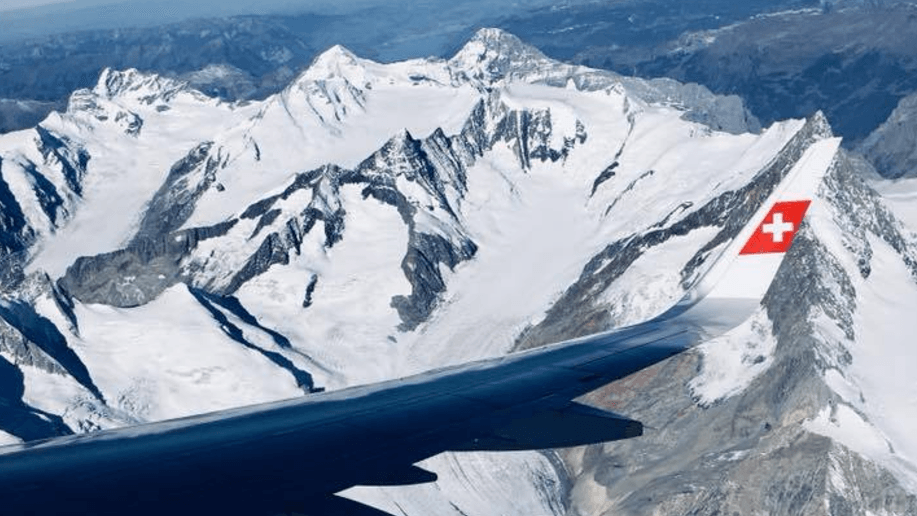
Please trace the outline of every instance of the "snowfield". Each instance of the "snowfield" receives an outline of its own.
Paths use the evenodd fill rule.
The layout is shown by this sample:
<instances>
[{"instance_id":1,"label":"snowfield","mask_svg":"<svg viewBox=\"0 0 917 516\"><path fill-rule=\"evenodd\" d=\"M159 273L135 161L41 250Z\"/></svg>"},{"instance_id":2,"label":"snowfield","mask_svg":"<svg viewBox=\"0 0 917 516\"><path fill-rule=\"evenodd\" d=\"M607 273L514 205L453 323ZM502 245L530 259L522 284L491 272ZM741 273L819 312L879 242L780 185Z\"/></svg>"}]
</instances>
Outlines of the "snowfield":
<instances>
[{"instance_id":1,"label":"snowfield","mask_svg":"<svg viewBox=\"0 0 917 516\"><path fill-rule=\"evenodd\" d=\"M167 419L395 378L442 366L510 353L526 331L539 328L572 287L588 289L588 307L606 314L610 326L630 325L658 314L676 302L721 244L706 248L724 230L722 213L734 194L777 166L825 170L837 166L839 140L820 134L820 118L779 122L756 133L727 134L688 119L697 86L686 93L673 84L650 83L557 63L499 31L483 30L452 59L382 64L359 58L340 46L327 50L284 91L259 103L229 104L211 99L181 83L134 71L104 71L97 88L74 93L67 113L53 114L39 128L0 136L0 191L19 203L23 224L4 223L18 232L28 275L2 295L0 357L22 371L22 401L28 409L58 416L72 431L80 432ZM854 341L828 317L814 322L822 340L848 348L851 361L827 368L823 381L839 399L805 420L805 429L830 438L894 472L913 492L917 492L917 448L909 435L917 420L917 384L910 373L917 356L908 336L916 334L917 285L901 251L871 238L871 274L864 278L832 211L815 203L810 218L811 231L839 258L855 282ZM572 490L606 508L606 488L590 478L572 479L554 452L508 454L444 454L421 464L440 475L437 484L394 488L354 488L345 494L397 514L487 516L495 514L564 515ZM764 307L751 320L699 349L703 363L684 384L700 411L725 404L771 373L782 347ZM602 253L654 234L610 280L589 282L615 259ZM19 442L13 429L0 428L0 445ZM39 327L58 348L32 341ZM705 209L713 216L678 227Z\"/></svg>"}]
</instances>

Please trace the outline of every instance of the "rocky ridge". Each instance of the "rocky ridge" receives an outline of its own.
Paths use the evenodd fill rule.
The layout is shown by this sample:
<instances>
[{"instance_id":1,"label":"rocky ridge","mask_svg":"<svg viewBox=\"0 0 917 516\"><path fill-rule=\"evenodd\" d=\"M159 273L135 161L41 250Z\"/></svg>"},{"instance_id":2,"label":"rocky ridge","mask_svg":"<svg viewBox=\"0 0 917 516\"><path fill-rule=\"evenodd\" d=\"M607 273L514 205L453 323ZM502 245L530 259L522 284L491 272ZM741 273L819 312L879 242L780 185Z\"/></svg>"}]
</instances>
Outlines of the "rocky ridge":
<instances>
[{"instance_id":1,"label":"rocky ridge","mask_svg":"<svg viewBox=\"0 0 917 516\"><path fill-rule=\"evenodd\" d=\"M734 134L757 128L741 105L672 83L646 82L550 61L506 33L485 29L452 59L377 65L334 47L283 92L259 104L234 105L213 101L179 82L129 72L106 72L95 89L75 93L69 111L0 144L0 173L7 184L25 175L25 156L55 188L15 190L0 198L12 234L6 255L32 262L5 287L0 308L0 366L11 371L0 392L6 407L0 425L5 434L22 440L116 426L405 374L416 368L508 352L643 319L677 301L714 252L740 228L724 225L737 210L749 217L784 173L811 161L812 150L836 142L823 115L771 125L757 134ZM890 423L869 409L876 393L861 376L860 339L874 330L862 321L873 279L891 262L903 264L897 283L915 283L915 241L857 176L847 155L838 152L820 196L823 207L805 227L758 314L734 333L589 396L591 401L644 421L652 431L642 439L563 452L567 472L560 473L533 454L513 463L518 478L535 478L533 499L567 495L567 506L545 505L544 514L752 512L762 507L774 514L914 513L913 465ZM105 199L95 178L109 157L95 138L132 148L167 141L163 133L182 135L167 149L171 162L139 171L156 174L125 233L97 245L103 252L79 256L58 276L38 268L57 242L51 236L92 226L78 217ZM443 514L475 514L467 491L391 495L412 514L418 500L450 500ZM888 440L890 452L859 448L839 430L850 413ZM383 102L409 93L413 107L436 123L407 120L399 131L370 121L406 111L404 104ZM221 121L211 133L175 131L182 110ZM499 469L488 461L449 460L490 480ZM489 493L481 507L518 503ZM723 379L716 375L733 367L745 376ZM501 246L545 240L542 248ZM530 312L498 319L520 305ZM556 493L568 473L570 493Z\"/></svg>"},{"instance_id":2,"label":"rocky ridge","mask_svg":"<svg viewBox=\"0 0 917 516\"><path fill-rule=\"evenodd\" d=\"M917 126L917 94L911 94L900 101L887 120L883 123L862 142L857 150L865 156L876 168L883 177L895 179L914 176L917 172Z\"/></svg>"}]
</instances>

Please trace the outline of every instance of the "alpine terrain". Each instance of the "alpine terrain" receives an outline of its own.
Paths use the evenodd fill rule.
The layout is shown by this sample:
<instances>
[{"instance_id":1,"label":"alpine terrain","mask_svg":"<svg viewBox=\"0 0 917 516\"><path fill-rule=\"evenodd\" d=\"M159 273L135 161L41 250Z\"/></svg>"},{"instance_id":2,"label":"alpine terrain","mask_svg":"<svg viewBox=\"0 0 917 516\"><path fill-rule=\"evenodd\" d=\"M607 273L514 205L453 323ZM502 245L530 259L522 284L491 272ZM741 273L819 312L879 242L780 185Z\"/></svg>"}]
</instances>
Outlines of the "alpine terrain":
<instances>
[{"instance_id":1,"label":"alpine terrain","mask_svg":"<svg viewBox=\"0 0 917 516\"><path fill-rule=\"evenodd\" d=\"M386 379L565 339L648 319L677 301L739 227L729 215L741 212L745 224L781 177L800 168L829 173L766 300L752 319L724 337L587 396L588 401L645 422L644 438L555 452L442 454L423 465L441 476L435 485L352 488L346 495L399 515L782 514L917 514L917 446L909 434L917 420L917 384L908 371L917 358L909 337L917 332L917 237L896 218L907 210L886 203L864 180L866 164L846 153L822 114L761 126L738 99L667 79L642 80L554 61L505 32L484 28L448 60L430 58L385 64L365 60L338 46L323 52L282 91L261 101L229 102L208 96L178 80L131 70L105 69L94 88L74 91L65 111L53 113L33 128L0 135L0 441L10 443L160 420Z\"/></svg>"}]
</instances>

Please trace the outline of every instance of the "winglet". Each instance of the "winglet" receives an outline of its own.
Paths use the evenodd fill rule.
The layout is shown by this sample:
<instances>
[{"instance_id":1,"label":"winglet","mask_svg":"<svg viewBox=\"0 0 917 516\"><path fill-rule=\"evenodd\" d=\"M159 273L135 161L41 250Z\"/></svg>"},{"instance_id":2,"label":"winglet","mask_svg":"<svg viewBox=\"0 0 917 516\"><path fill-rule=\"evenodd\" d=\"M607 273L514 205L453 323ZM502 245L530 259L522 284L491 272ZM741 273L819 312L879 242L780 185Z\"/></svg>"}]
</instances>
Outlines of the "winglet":
<instances>
[{"instance_id":1,"label":"winglet","mask_svg":"<svg viewBox=\"0 0 917 516\"><path fill-rule=\"evenodd\" d=\"M816 195L819 186L832 164L840 143L840 138L830 138L813 143L752 217L750 221L725 248L708 271L693 286L683 303L693 304L708 297L747 299L761 300L774 278L777 271Z\"/></svg>"},{"instance_id":2,"label":"winglet","mask_svg":"<svg viewBox=\"0 0 917 516\"><path fill-rule=\"evenodd\" d=\"M734 239L728 243L705 274L698 280L677 305L658 318L663 320L671 318L705 320L709 335L716 335L738 324L753 313L769 288L807 213L811 214L811 202L816 199L817 189L832 164L840 143L840 138L829 138L812 144Z\"/></svg>"}]
</instances>

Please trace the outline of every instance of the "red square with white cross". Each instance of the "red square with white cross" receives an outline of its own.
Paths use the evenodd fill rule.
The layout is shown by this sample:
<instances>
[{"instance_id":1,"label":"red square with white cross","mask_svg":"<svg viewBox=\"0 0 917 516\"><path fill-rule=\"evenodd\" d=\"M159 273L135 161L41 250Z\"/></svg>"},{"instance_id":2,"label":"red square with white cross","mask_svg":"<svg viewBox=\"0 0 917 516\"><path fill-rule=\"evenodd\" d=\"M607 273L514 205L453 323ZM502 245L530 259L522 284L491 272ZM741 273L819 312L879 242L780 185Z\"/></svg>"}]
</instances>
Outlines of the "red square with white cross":
<instances>
[{"instance_id":1,"label":"red square with white cross","mask_svg":"<svg viewBox=\"0 0 917 516\"><path fill-rule=\"evenodd\" d=\"M771 209L757 228L739 254L783 253L788 250L810 204L809 200L793 201L777 202Z\"/></svg>"}]
</instances>

